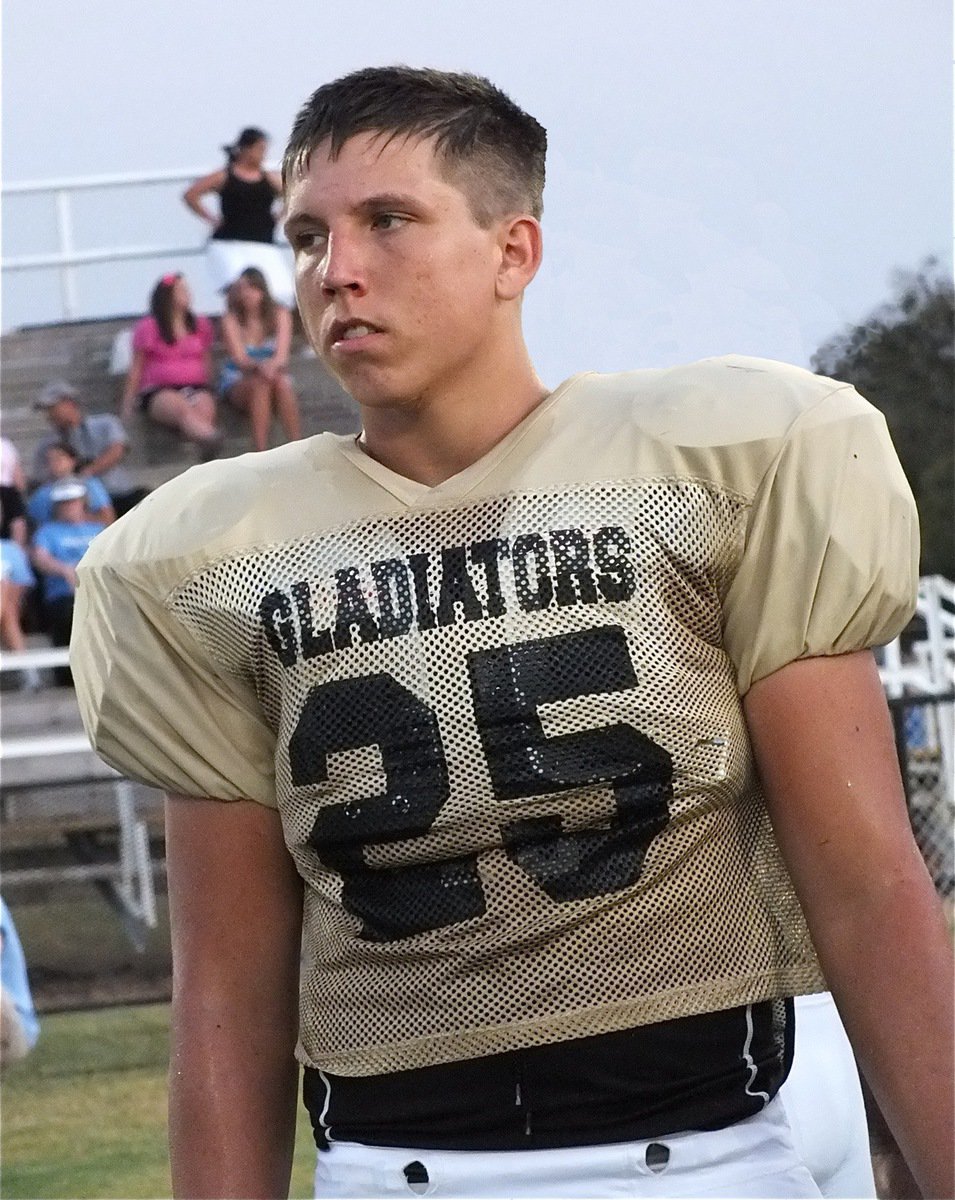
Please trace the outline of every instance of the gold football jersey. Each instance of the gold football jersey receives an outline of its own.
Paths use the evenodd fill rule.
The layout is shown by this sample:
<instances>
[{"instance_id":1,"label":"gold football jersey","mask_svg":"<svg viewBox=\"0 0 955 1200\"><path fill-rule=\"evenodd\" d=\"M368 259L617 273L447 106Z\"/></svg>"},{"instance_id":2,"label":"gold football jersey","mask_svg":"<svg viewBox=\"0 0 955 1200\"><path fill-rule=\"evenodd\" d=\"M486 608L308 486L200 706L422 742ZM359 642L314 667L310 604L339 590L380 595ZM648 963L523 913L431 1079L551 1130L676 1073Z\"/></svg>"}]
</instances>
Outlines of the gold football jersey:
<instances>
[{"instance_id":1,"label":"gold football jersey","mask_svg":"<svg viewBox=\"0 0 955 1200\"><path fill-rule=\"evenodd\" d=\"M913 502L879 413L848 386L765 360L726 357L672 369L570 378L483 459L435 488L413 483L367 457L354 439L326 434L268 452L197 467L161 488L95 542L81 565L72 659L84 721L100 754L126 775L175 792L279 806L289 850L306 885L299 1057L304 1063L342 1074L372 1074L497 1053L821 988L820 971L759 790L739 699L754 681L801 657L839 654L892 639L912 614L917 580L917 530Z\"/></svg>"}]
</instances>

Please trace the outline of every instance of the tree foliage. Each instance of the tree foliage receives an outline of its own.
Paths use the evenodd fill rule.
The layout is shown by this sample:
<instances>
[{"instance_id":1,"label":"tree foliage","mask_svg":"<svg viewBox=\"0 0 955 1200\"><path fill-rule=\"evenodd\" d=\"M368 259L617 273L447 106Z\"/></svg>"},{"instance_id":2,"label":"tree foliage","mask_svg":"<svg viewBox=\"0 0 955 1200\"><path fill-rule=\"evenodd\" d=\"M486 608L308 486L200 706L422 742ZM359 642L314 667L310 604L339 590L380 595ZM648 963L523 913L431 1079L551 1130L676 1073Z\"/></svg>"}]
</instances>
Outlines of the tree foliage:
<instances>
[{"instance_id":1,"label":"tree foliage","mask_svg":"<svg viewBox=\"0 0 955 1200\"><path fill-rule=\"evenodd\" d=\"M915 272L897 272L894 282L895 297L868 316L862 324L850 327L826 341L812 357L812 367L820 373L850 383L883 412L918 505L922 530L922 574L940 574L955 580L955 344L955 286L935 259L927 259Z\"/></svg>"}]
</instances>

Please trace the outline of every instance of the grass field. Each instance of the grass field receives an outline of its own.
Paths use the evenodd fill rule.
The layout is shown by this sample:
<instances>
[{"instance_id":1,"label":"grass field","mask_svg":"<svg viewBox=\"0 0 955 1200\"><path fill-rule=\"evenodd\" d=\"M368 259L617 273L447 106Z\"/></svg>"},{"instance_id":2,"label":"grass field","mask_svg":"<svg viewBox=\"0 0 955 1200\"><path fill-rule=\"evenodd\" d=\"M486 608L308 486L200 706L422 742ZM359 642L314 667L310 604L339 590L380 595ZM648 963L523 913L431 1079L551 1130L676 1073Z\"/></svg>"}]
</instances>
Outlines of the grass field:
<instances>
[{"instance_id":1,"label":"grass field","mask_svg":"<svg viewBox=\"0 0 955 1200\"><path fill-rule=\"evenodd\" d=\"M48 1015L42 1019L41 1038L31 1056L3 1073L0 1133L0 1194L7 1200L79 1200L83 1198L138 1200L171 1196L165 1132L166 1074L169 1007L163 1004ZM304 1109L299 1121L291 1197L306 1198L313 1194L314 1146Z\"/></svg>"}]
</instances>

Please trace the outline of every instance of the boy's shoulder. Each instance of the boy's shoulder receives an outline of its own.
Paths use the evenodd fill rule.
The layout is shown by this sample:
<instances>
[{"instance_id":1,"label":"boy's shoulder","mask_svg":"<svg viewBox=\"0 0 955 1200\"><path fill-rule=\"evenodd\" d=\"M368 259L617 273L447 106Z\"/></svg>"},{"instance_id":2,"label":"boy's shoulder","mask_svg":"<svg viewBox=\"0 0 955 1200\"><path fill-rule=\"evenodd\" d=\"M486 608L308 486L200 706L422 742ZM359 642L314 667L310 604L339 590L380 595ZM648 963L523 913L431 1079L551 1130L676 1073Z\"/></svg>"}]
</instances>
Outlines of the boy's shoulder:
<instances>
[{"instance_id":1,"label":"boy's shoulder","mask_svg":"<svg viewBox=\"0 0 955 1200\"><path fill-rule=\"evenodd\" d=\"M576 390L587 399L587 408L599 407L622 415L622 410L647 433L685 445L720 445L779 438L804 414L837 392L850 407L869 408L849 385L780 361L737 355L725 355L662 369L648 369L610 374L592 374L581 377Z\"/></svg>"}]
</instances>

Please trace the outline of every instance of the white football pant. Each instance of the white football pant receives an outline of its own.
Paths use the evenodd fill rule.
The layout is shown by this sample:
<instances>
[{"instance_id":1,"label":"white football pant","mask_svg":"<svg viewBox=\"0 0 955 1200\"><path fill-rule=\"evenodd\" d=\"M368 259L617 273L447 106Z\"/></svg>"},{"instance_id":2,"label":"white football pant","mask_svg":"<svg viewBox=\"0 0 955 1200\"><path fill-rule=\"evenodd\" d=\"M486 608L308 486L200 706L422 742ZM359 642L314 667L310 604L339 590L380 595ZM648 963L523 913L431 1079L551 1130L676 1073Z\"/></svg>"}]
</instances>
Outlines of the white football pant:
<instances>
[{"instance_id":1,"label":"white football pant","mask_svg":"<svg viewBox=\"0 0 955 1200\"><path fill-rule=\"evenodd\" d=\"M857 1068L848 1039L830 992L795 998L795 1049L792 1069L779 1094L786 1109L797 1149L809 1168L823 1196L843 1200L876 1197L865 1110Z\"/></svg>"},{"instance_id":2,"label":"white football pant","mask_svg":"<svg viewBox=\"0 0 955 1200\"><path fill-rule=\"evenodd\" d=\"M398 1197L545 1198L649 1197L660 1198L760 1198L820 1197L821 1193L795 1148L783 1106L777 1098L760 1113L723 1130L691 1133L610 1145L530 1151L438 1151L366 1146L353 1143L333 1143L328 1151L319 1153L315 1179L316 1198Z\"/></svg>"}]
</instances>

